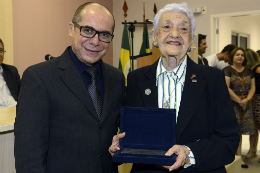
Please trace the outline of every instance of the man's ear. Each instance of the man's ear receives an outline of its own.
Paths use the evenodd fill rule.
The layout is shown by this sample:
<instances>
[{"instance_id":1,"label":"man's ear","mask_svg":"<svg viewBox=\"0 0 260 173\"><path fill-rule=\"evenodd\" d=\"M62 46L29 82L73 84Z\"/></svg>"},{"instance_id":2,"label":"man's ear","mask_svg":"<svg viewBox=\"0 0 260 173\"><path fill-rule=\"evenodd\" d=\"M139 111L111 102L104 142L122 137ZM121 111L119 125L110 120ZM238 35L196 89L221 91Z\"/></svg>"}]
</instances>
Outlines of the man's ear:
<instances>
[{"instance_id":1,"label":"man's ear","mask_svg":"<svg viewBox=\"0 0 260 173\"><path fill-rule=\"evenodd\" d=\"M72 37L73 35L74 25L71 21L69 24L68 30L69 29L68 33L70 34L68 35Z\"/></svg>"}]
</instances>

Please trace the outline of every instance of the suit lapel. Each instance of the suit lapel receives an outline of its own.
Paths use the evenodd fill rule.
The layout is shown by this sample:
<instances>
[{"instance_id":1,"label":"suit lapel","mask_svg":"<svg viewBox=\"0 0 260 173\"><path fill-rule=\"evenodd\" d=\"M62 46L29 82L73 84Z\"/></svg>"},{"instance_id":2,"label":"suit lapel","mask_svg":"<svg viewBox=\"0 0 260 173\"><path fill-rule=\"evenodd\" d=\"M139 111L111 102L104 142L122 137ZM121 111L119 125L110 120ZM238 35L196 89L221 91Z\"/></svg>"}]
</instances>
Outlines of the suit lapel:
<instances>
[{"instance_id":1,"label":"suit lapel","mask_svg":"<svg viewBox=\"0 0 260 173\"><path fill-rule=\"evenodd\" d=\"M139 82L139 86L145 106L146 107L157 107L158 109L158 93L156 83L156 73L158 61L158 59L155 63L150 66L149 67L145 73L145 78L143 82ZM151 93L149 94L144 91L151 91Z\"/></svg>"},{"instance_id":2,"label":"suit lapel","mask_svg":"<svg viewBox=\"0 0 260 173\"><path fill-rule=\"evenodd\" d=\"M113 85L115 84L113 80L113 76L110 73L110 71L108 67L101 61L102 70L104 82L104 90L105 90L103 106L101 117L101 123L107 118L110 113L112 109L110 109L113 102L113 96L115 91Z\"/></svg>"},{"instance_id":3,"label":"suit lapel","mask_svg":"<svg viewBox=\"0 0 260 173\"><path fill-rule=\"evenodd\" d=\"M60 72L60 76L61 78L68 87L75 95L87 108L95 118L98 118L97 115L94 105L91 98L89 94L86 86L76 66L72 60L71 59L67 50L66 50L62 56L58 67L63 71Z\"/></svg>"},{"instance_id":4,"label":"suit lapel","mask_svg":"<svg viewBox=\"0 0 260 173\"><path fill-rule=\"evenodd\" d=\"M187 62L187 69L185 78L185 82L183 91L182 96L180 107L177 120L176 132L176 136L177 142L186 127L194 114L199 103L199 101L204 91L204 89L206 85L206 81L201 78L201 71L198 65L195 63L188 57ZM145 79L144 81L139 83L139 87L141 91L143 100L145 105L143 106L148 107L158 107L158 95L156 83L156 73L158 61L157 62L150 66L145 73ZM145 92L146 88L151 90L151 94L146 96ZM193 79L197 80L196 82L191 80L191 78L194 73L197 76Z\"/></svg>"},{"instance_id":5,"label":"suit lapel","mask_svg":"<svg viewBox=\"0 0 260 173\"><path fill-rule=\"evenodd\" d=\"M12 83L12 78L10 72L7 70L6 69L4 65L2 63L3 73L3 77L9 89L12 87L10 86Z\"/></svg>"},{"instance_id":6,"label":"suit lapel","mask_svg":"<svg viewBox=\"0 0 260 173\"><path fill-rule=\"evenodd\" d=\"M203 80L200 75L201 72L199 66L196 64L188 57L187 62L187 68L184 87L182 95L180 107L177 120L176 133L176 139L178 143L178 141L181 135L191 119L195 112L198 105L206 84L206 80ZM191 80L192 75L196 75L196 77L192 78L197 81L195 81Z\"/></svg>"}]
</instances>

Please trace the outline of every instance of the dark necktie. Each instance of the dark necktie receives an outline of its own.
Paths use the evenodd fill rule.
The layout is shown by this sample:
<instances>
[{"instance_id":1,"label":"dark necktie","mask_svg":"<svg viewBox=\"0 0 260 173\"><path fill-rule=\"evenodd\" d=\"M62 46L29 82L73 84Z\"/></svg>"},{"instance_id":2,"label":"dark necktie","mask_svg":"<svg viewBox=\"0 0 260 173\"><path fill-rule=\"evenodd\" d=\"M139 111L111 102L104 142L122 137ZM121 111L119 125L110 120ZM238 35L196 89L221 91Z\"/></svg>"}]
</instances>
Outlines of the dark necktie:
<instances>
[{"instance_id":1,"label":"dark necktie","mask_svg":"<svg viewBox=\"0 0 260 173\"><path fill-rule=\"evenodd\" d=\"M103 98L101 93L97 85L96 77L97 71L97 69L93 67L91 67L85 70L85 71L88 76L89 74L90 79L90 83L88 89L89 93L91 97L95 108L99 119L101 119L101 115L103 103Z\"/></svg>"},{"instance_id":2,"label":"dark necktie","mask_svg":"<svg viewBox=\"0 0 260 173\"><path fill-rule=\"evenodd\" d=\"M204 58L202 55L200 56L199 57L199 58L201 61L203 65L205 65Z\"/></svg>"}]
</instances>

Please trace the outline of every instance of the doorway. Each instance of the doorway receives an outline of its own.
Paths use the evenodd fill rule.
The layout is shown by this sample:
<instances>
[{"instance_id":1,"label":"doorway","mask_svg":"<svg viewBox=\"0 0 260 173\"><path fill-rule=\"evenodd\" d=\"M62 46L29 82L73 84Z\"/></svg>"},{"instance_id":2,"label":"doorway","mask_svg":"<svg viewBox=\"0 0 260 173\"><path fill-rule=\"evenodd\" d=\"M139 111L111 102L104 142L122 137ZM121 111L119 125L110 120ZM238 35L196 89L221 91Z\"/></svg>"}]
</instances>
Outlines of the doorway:
<instances>
[{"instance_id":1,"label":"doorway","mask_svg":"<svg viewBox=\"0 0 260 173\"><path fill-rule=\"evenodd\" d=\"M211 15L210 17L211 33L211 54L214 54L220 52L227 44L231 44L232 42L232 38L235 39L234 35L237 34L237 40L238 46L249 48L256 50L260 49L260 31L259 33L260 27L260 10L256 10L258 11L253 11L233 13L222 14L216 15ZM240 44L240 41L244 42Z\"/></svg>"}]
</instances>

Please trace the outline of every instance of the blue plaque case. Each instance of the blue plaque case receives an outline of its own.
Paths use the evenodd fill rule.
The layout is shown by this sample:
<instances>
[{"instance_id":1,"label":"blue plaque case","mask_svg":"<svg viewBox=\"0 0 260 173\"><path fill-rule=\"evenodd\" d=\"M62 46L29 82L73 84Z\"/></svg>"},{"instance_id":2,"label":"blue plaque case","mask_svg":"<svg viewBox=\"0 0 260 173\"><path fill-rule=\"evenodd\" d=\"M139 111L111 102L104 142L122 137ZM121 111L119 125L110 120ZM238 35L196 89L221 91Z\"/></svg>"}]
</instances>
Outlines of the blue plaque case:
<instances>
[{"instance_id":1,"label":"blue plaque case","mask_svg":"<svg viewBox=\"0 0 260 173\"><path fill-rule=\"evenodd\" d=\"M126 136L120 140L120 150L115 153L113 157L114 162L132 163L155 164L168 165L172 165L176 160L176 155L169 156L165 156L165 153L175 144L176 138L176 110L174 109L148 108L140 107L122 107L120 110L120 133L125 132Z\"/></svg>"}]
</instances>

